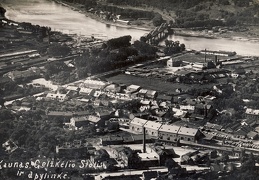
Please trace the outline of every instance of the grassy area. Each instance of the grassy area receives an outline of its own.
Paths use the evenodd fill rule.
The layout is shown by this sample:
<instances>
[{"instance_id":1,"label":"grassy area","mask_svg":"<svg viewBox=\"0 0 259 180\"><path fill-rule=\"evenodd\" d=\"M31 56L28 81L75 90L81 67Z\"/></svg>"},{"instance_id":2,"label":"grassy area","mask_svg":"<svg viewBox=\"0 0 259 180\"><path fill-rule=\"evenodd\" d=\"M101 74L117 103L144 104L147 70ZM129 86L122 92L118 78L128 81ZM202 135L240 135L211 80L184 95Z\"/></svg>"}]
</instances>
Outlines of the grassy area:
<instances>
[{"instance_id":1,"label":"grassy area","mask_svg":"<svg viewBox=\"0 0 259 180\"><path fill-rule=\"evenodd\" d=\"M193 88L198 89L206 88L210 88L215 84L203 84L205 85L197 84L183 84L168 82L163 81L158 79L150 78L144 78L136 76L129 75L123 74L119 74L119 75L108 78L107 80L116 83L123 83L127 85L129 85L133 84L141 86L143 88L149 89L168 94L174 94L176 91L176 89L180 88L185 91Z\"/></svg>"},{"instance_id":2,"label":"grassy area","mask_svg":"<svg viewBox=\"0 0 259 180\"><path fill-rule=\"evenodd\" d=\"M205 58L205 55L203 54L185 53L187 54L184 54L180 56L175 57L175 59L183 61L192 62L204 62ZM206 58L206 60L209 61L211 60L212 61L216 60L215 59L215 55L208 55L207 53ZM223 56L217 56L218 59L226 59L229 57Z\"/></svg>"}]
</instances>

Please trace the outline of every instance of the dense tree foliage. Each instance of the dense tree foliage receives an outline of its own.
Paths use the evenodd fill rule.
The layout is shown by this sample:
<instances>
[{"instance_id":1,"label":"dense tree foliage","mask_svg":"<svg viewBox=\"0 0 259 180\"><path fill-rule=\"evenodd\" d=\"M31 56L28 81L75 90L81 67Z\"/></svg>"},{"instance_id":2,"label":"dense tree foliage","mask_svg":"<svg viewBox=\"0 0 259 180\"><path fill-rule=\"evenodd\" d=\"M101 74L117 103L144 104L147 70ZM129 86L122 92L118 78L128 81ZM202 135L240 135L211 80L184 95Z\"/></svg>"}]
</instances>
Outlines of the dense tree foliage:
<instances>
[{"instance_id":1,"label":"dense tree foliage","mask_svg":"<svg viewBox=\"0 0 259 180\"><path fill-rule=\"evenodd\" d=\"M162 15L157 13L153 19L152 22L153 20L153 25L156 26L160 26L163 22L164 24L164 21L162 17Z\"/></svg>"},{"instance_id":2,"label":"dense tree foliage","mask_svg":"<svg viewBox=\"0 0 259 180\"><path fill-rule=\"evenodd\" d=\"M135 41L134 43L134 47L139 50L140 53L146 55L155 55L158 50L157 48L149 44L142 41Z\"/></svg>"},{"instance_id":3,"label":"dense tree foliage","mask_svg":"<svg viewBox=\"0 0 259 180\"><path fill-rule=\"evenodd\" d=\"M180 42L179 41L165 40L166 49L165 47L164 52L166 55L170 55L181 52L185 50L185 44L180 44Z\"/></svg>"},{"instance_id":4,"label":"dense tree foliage","mask_svg":"<svg viewBox=\"0 0 259 180\"><path fill-rule=\"evenodd\" d=\"M116 49L118 48L130 46L131 44L130 42L132 37L129 35L125 36L123 36L118 38L114 38L107 41L107 45L109 49Z\"/></svg>"},{"instance_id":5,"label":"dense tree foliage","mask_svg":"<svg viewBox=\"0 0 259 180\"><path fill-rule=\"evenodd\" d=\"M70 47L66 46L68 45L63 45L56 43L52 44L51 44L48 49L48 52L49 56L56 57L63 57L69 55L71 51Z\"/></svg>"},{"instance_id":6,"label":"dense tree foliage","mask_svg":"<svg viewBox=\"0 0 259 180\"><path fill-rule=\"evenodd\" d=\"M161 0L158 4L156 0L135 0L131 1L117 0L108 0L108 2L118 5L123 5L138 6L143 7L150 6L162 10L166 12L170 15L170 11L175 11L176 16L176 26L181 27L205 27L226 25L231 26L238 24L258 24L259 22L258 14L259 10L258 3L254 3L251 5L252 1L236 0L216 0L218 1L207 0ZM231 11L225 8L221 8L224 6L231 6L237 9L236 12ZM212 17L215 12L217 12L220 18L216 17ZM220 20L221 17L225 22Z\"/></svg>"}]
</instances>

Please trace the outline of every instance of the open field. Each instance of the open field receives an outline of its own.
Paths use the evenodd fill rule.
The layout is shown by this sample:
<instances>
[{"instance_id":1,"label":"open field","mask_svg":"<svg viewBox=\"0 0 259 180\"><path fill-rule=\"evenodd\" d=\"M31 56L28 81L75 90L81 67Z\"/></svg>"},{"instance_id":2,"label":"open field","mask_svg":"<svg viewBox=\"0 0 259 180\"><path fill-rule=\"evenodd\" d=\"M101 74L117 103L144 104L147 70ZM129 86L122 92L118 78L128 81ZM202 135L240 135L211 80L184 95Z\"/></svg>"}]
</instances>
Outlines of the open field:
<instances>
[{"instance_id":1,"label":"open field","mask_svg":"<svg viewBox=\"0 0 259 180\"><path fill-rule=\"evenodd\" d=\"M182 55L181 55L174 58L175 59L183 61L192 62L192 63L197 62L201 62L201 63L205 61L205 56L206 55L202 54L187 53ZM207 54L206 56L206 60L209 61L214 61L215 59L215 55L211 55ZM216 57L220 60L225 59L229 59L229 57L223 56L218 56ZM236 57L234 56L230 57L232 58Z\"/></svg>"},{"instance_id":2,"label":"open field","mask_svg":"<svg viewBox=\"0 0 259 180\"><path fill-rule=\"evenodd\" d=\"M193 88L199 89L202 88L202 89L206 88L210 88L215 84L202 84L204 85L198 84L183 84L168 82L163 81L158 79L150 78L144 78L130 75L124 74L120 74L109 78L107 78L107 80L115 83L122 83L128 85L133 84L141 86L143 88L155 90L159 92L165 93L168 94L176 94L176 89L180 88L185 91L186 91Z\"/></svg>"}]
</instances>

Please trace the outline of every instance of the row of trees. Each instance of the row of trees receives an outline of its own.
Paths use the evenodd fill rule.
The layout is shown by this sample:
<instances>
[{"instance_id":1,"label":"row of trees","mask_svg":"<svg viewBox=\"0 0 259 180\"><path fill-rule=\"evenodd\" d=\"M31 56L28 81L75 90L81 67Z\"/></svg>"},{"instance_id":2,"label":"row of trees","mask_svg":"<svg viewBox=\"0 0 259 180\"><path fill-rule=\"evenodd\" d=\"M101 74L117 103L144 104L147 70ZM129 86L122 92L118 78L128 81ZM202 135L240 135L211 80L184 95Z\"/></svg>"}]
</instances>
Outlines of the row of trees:
<instances>
[{"instance_id":1,"label":"row of trees","mask_svg":"<svg viewBox=\"0 0 259 180\"><path fill-rule=\"evenodd\" d=\"M103 48L94 48L85 50L85 52L75 59L75 65L78 76L80 78L84 77L91 74L99 73L108 71L120 68L138 62L154 57L158 49L144 42L139 41L135 41L132 46L130 42L131 40L131 36L122 36L122 37L111 39L107 41L108 42L101 47Z\"/></svg>"},{"instance_id":2,"label":"row of trees","mask_svg":"<svg viewBox=\"0 0 259 180\"><path fill-rule=\"evenodd\" d=\"M175 41L169 40L166 39L165 41L166 49L165 47L164 52L166 55L170 55L184 51L185 51L185 44L180 44L180 42L179 41Z\"/></svg>"}]
</instances>

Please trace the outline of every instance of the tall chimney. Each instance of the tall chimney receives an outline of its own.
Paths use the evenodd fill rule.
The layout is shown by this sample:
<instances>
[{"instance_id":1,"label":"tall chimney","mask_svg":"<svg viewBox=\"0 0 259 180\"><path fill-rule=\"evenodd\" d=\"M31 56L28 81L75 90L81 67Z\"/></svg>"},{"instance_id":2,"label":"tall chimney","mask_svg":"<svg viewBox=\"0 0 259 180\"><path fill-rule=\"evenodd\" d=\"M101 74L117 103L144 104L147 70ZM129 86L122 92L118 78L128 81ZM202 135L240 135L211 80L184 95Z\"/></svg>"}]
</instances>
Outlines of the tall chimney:
<instances>
[{"instance_id":1,"label":"tall chimney","mask_svg":"<svg viewBox=\"0 0 259 180\"><path fill-rule=\"evenodd\" d=\"M205 104L204 107L204 117L207 118L208 113L207 104Z\"/></svg>"},{"instance_id":2,"label":"tall chimney","mask_svg":"<svg viewBox=\"0 0 259 180\"><path fill-rule=\"evenodd\" d=\"M144 126L143 129L143 153L146 153L146 130Z\"/></svg>"},{"instance_id":3,"label":"tall chimney","mask_svg":"<svg viewBox=\"0 0 259 180\"><path fill-rule=\"evenodd\" d=\"M205 64L207 60L206 61L207 56L206 58L207 53L206 55L206 48L205 51Z\"/></svg>"},{"instance_id":4,"label":"tall chimney","mask_svg":"<svg viewBox=\"0 0 259 180\"><path fill-rule=\"evenodd\" d=\"M218 63L218 58L216 54L215 56L215 65L219 64Z\"/></svg>"}]
</instances>

